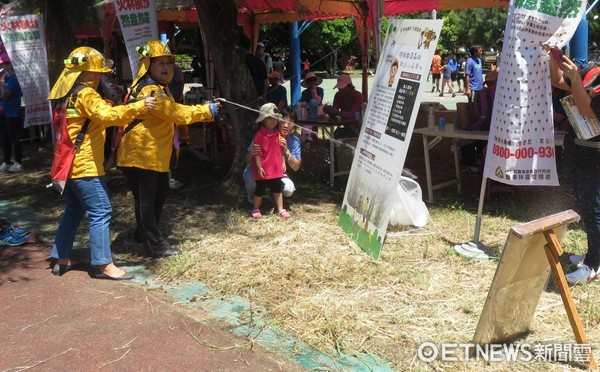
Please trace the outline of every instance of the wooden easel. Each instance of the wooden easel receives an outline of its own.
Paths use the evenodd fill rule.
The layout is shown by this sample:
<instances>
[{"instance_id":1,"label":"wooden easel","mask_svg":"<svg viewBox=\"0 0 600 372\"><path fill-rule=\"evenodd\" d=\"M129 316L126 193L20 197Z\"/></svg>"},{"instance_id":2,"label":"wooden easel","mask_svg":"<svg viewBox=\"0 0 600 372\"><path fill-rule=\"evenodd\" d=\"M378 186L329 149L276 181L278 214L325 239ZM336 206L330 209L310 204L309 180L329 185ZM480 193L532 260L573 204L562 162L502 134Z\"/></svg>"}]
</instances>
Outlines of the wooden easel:
<instances>
[{"instance_id":1,"label":"wooden easel","mask_svg":"<svg viewBox=\"0 0 600 372\"><path fill-rule=\"evenodd\" d=\"M566 232L567 225L579 220L579 215L571 210L562 212L511 228L473 339L473 343L484 344L508 342L520 335L527 333L543 290L546 286L551 272L554 277L576 339L579 344L588 344L589 342L568 286L559 257L564 253L560 241ZM589 353L589 368L595 370L597 368L593 353ZM518 307L514 306L515 302L519 303Z\"/></svg>"},{"instance_id":2,"label":"wooden easel","mask_svg":"<svg viewBox=\"0 0 600 372\"><path fill-rule=\"evenodd\" d=\"M545 246L545 251L555 280L564 305L577 342L580 344L590 344L582 324L579 314L572 297L570 289L567 283L562 266L558 258L564 253L562 246L553 230L543 232L547 242ZM595 361L593 351L589 356L589 366L592 370L596 370L597 366Z\"/></svg>"}]
</instances>

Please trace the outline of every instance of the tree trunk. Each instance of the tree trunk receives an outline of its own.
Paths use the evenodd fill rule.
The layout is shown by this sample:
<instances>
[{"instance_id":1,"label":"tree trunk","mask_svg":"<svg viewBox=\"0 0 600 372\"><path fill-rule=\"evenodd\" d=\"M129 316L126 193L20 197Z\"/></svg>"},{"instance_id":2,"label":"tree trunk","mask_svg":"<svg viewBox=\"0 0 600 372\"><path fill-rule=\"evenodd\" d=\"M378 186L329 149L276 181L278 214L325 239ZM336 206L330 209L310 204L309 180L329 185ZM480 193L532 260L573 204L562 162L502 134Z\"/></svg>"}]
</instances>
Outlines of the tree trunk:
<instances>
[{"instance_id":1,"label":"tree trunk","mask_svg":"<svg viewBox=\"0 0 600 372\"><path fill-rule=\"evenodd\" d=\"M246 62L246 55L249 51L239 46L239 41L243 34L237 24L237 9L233 0L195 0L201 27L205 32L207 43L206 47L210 50L221 96L229 101L256 109L257 94ZM227 184L235 183L239 184L242 179L241 175L245 165L244 157L249 143L253 135L255 113L247 109L227 102L226 107L234 132L235 155L227 177Z\"/></svg>"},{"instance_id":2,"label":"tree trunk","mask_svg":"<svg viewBox=\"0 0 600 372\"><path fill-rule=\"evenodd\" d=\"M45 8L47 12L46 25L47 51L49 79L50 87L51 88L65 66L63 62L75 47L76 40L68 17L65 16L65 9L69 9L68 0L55 0Z\"/></svg>"}]
</instances>

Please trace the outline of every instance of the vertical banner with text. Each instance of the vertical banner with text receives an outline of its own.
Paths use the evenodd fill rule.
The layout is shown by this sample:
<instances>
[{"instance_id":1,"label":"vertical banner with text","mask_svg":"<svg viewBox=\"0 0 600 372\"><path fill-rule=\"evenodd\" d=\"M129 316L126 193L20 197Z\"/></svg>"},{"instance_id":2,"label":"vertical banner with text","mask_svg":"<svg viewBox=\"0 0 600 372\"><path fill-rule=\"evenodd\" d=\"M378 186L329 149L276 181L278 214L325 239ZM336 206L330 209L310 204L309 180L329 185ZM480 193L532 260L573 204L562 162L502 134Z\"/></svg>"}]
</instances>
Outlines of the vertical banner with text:
<instances>
[{"instance_id":1,"label":"vertical banner with text","mask_svg":"<svg viewBox=\"0 0 600 372\"><path fill-rule=\"evenodd\" d=\"M23 93L23 100L25 104L25 112L24 127L36 125L50 124L52 119L51 110L51 105L48 99L49 89L49 82L44 27L43 21L39 15L25 15L21 16L0 17L0 35L5 48L8 54Z\"/></svg>"},{"instance_id":2,"label":"vertical banner with text","mask_svg":"<svg viewBox=\"0 0 600 372\"><path fill-rule=\"evenodd\" d=\"M141 0L137 1L113 0L117 17L119 21L130 63L132 75L134 76L138 68L140 54L134 49L138 46L141 46L149 40L156 40L159 38L155 4L155 0Z\"/></svg>"},{"instance_id":3,"label":"vertical banner with text","mask_svg":"<svg viewBox=\"0 0 600 372\"><path fill-rule=\"evenodd\" d=\"M391 201L397 189L419 108L423 86L426 81L443 22L439 20L393 20L390 25L375 77L375 81L365 114L350 173L339 220L340 225L357 243L366 252L374 258L378 258L382 249L391 209Z\"/></svg>"},{"instance_id":4,"label":"vertical banner with text","mask_svg":"<svg viewBox=\"0 0 600 372\"><path fill-rule=\"evenodd\" d=\"M564 0L560 2L511 0L506 26L502 53L499 66L498 84L496 90L485 163L484 176L492 180L514 185L547 186L558 186L558 178L555 157L554 132L552 109L552 89L549 74L549 56L542 48L541 43L563 48L574 34L586 6L586 2L577 0Z\"/></svg>"}]
</instances>

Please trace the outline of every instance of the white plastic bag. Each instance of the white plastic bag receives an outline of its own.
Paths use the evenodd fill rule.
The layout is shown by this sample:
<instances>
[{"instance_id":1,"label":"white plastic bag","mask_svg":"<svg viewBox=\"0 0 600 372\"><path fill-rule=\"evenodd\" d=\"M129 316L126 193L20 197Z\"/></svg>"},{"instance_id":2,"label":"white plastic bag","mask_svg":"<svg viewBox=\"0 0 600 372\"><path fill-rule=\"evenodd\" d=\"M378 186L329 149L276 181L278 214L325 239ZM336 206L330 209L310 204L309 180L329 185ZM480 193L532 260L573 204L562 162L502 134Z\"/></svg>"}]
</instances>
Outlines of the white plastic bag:
<instances>
[{"instance_id":1,"label":"white plastic bag","mask_svg":"<svg viewBox=\"0 0 600 372\"><path fill-rule=\"evenodd\" d=\"M392 204L389 222L390 225L410 225L418 227L425 226L429 218L429 213L425 204L422 200L422 194L420 186L417 182L409 178L401 176Z\"/></svg>"}]
</instances>

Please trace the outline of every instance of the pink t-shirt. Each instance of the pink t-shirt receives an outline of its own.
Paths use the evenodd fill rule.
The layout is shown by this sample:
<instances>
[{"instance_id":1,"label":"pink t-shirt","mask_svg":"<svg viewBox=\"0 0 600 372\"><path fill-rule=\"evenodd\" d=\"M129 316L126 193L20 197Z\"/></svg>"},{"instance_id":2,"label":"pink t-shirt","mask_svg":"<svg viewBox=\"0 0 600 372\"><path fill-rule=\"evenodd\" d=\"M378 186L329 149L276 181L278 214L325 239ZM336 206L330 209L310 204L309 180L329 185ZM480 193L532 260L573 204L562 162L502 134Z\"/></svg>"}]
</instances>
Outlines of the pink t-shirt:
<instances>
[{"instance_id":1,"label":"pink t-shirt","mask_svg":"<svg viewBox=\"0 0 600 372\"><path fill-rule=\"evenodd\" d=\"M279 142L279 138L280 134L278 130L272 131L267 130L265 127L261 127L254 137L254 143L260 146L260 151L256 156L261 157L261 165L265 172L265 177L261 178L258 174L258 170L254 162L252 167L254 180L263 180L274 179L283 177L283 153L282 148Z\"/></svg>"}]
</instances>

